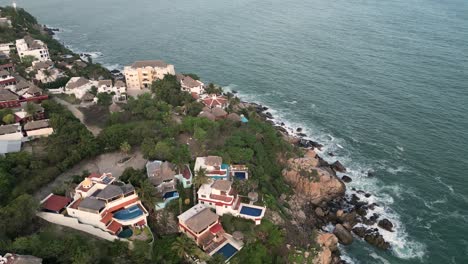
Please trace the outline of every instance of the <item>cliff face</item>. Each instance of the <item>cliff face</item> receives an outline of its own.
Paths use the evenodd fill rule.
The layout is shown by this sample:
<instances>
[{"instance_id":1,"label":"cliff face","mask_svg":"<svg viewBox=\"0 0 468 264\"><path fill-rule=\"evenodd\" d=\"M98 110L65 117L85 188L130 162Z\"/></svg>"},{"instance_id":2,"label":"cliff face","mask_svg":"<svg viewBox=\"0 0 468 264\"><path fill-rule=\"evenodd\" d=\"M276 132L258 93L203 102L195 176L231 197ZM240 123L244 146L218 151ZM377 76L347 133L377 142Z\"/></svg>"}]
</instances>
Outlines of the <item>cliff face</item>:
<instances>
[{"instance_id":1,"label":"cliff face","mask_svg":"<svg viewBox=\"0 0 468 264\"><path fill-rule=\"evenodd\" d=\"M289 159L287 164L287 168L283 170L283 175L288 183L295 188L296 194L302 196L315 205L319 205L320 203L329 201L335 198L343 196L345 191L345 186L343 182L336 177L330 169L318 167L319 165L319 160L316 154L313 150L308 150L308 151L303 158Z\"/></svg>"}]
</instances>

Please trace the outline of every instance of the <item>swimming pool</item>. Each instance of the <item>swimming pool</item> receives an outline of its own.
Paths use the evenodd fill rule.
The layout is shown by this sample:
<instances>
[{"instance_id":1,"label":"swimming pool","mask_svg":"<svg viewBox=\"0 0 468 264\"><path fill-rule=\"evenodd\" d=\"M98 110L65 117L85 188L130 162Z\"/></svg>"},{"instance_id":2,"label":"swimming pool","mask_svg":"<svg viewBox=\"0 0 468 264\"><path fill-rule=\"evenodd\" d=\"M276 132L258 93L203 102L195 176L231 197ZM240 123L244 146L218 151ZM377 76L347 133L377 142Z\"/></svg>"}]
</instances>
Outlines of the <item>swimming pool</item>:
<instances>
[{"instance_id":1,"label":"swimming pool","mask_svg":"<svg viewBox=\"0 0 468 264\"><path fill-rule=\"evenodd\" d=\"M233 246L229 243L228 243L225 245L216 252L215 254L222 254L225 258L227 260L231 258L238 250Z\"/></svg>"},{"instance_id":2,"label":"swimming pool","mask_svg":"<svg viewBox=\"0 0 468 264\"><path fill-rule=\"evenodd\" d=\"M234 175L237 179L241 180L245 180L246 178L246 172L234 172Z\"/></svg>"},{"instance_id":3,"label":"swimming pool","mask_svg":"<svg viewBox=\"0 0 468 264\"><path fill-rule=\"evenodd\" d=\"M122 230L117 236L121 238L128 238L132 236L133 235L133 231L131 229L127 228L126 228Z\"/></svg>"},{"instance_id":4,"label":"swimming pool","mask_svg":"<svg viewBox=\"0 0 468 264\"><path fill-rule=\"evenodd\" d=\"M163 197L164 199L173 198L179 197L179 195L177 191L173 191L165 193Z\"/></svg>"},{"instance_id":5,"label":"swimming pool","mask_svg":"<svg viewBox=\"0 0 468 264\"><path fill-rule=\"evenodd\" d=\"M136 218L142 215L143 215L143 211L142 211L137 204L126 209L121 210L114 213L114 218L121 220L128 220Z\"/></svg>"},{"instance_id":6,"label":"swimming pool","mask_svg":"<svg viewBox=\"0 0 468 264\"><path fill-rule=\"evenodd\" d=\"M250 207L243 205L245 206L242 206L240 213L241 214L257 217L260 216L263 210L261 209Z\"/></svg>"}]
</instances>

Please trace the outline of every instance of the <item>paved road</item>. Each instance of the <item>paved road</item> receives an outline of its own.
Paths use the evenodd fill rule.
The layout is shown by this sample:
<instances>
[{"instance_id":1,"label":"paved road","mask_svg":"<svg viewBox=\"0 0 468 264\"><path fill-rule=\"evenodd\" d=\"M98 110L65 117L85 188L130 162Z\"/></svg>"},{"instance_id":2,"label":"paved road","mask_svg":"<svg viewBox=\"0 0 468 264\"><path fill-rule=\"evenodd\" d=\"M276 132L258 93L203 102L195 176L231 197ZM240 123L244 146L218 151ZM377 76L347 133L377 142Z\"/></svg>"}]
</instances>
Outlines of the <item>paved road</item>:
<instances>
[{"instance_id":1,"label":"paved road","mask_svg":"<svg viewBox=\"0 0 468 264\"><path fill-rule=\"evenodd\" d=\"M135 151L132 156L133 158L121 166L116 163L124 157L123 153L118 152L102 154L93 159L82 161L69 170L61 174L52 182L38 190L34 195L36 199L41 200L53 191L56 187L60 187L66 182L72 180L73 175L81 175L84 170L91 172L89 173L96 172L101 173L108 172L112 173L114 177L120 177L125 168L132 167L136 169L143 169L147 161L143 157L141 151Z\"/></svg>"},{"instance_id":2,"label":"paved road","mask_svg":"<svg viewBox=\"0 0 468 264\"><path fill-rule=\"evenodd\" d=\"M64 106L70 111L72 112L74 116L80 120L87 128L90 132L91 131L94 136L96 136L100 133L102 129L96 126L92 126L88 125L85 123L85 119L83 113L74 105L66 101L54 96L53 99L54 100L58 103L63 105Z\"/></svg>"}]
</instances>

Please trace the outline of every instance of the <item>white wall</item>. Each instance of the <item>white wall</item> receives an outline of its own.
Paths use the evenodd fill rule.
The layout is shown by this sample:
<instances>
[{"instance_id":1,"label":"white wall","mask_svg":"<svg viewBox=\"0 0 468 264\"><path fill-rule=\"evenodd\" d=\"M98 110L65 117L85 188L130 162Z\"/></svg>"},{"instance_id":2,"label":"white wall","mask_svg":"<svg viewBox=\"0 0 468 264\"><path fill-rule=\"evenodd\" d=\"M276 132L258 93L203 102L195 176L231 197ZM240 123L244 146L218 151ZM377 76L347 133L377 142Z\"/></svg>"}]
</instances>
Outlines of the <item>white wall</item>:
<instances>
[{"instance_id":1,"label":"white wall","mask_svg":"<svg viewBox=\"0 0 468 264\"><path fill-rule=\"evenodd\" d=\"M101 230L90 225L84 224L79 223L77 219L65 216L61 214L50 213L44 212L37 212L37 216L49 222L72 228L78 230L88 233L97 237L111 241L118 240L129 241L126 239L122 239Z\"/></svg>"}]
</instances>

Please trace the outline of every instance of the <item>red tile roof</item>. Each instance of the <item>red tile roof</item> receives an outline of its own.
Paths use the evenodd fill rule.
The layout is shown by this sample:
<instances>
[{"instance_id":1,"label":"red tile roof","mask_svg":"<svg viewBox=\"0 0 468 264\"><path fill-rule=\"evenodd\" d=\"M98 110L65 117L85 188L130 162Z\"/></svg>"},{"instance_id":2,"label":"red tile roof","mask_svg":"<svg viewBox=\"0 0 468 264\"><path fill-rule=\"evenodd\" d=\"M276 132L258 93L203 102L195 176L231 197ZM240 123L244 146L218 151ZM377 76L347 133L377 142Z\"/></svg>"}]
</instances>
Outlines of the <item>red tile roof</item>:
<instances>
[{"instance_id":1,"label":"red tile roof","mask_svg":"<svg viewBox=\"0 0 468 264\"><path fill-rule=\"evenodd\" d=\"M90 178L100 178L101 176L101 174L96 173L92 173L87 177Z\"/></svg>"},{"instance_id":2,"label":"red tile roof","mask_svg":"<svg viewBox=\"0 0 468 264\"><path fill-rule=\"evenodd\" d=\"M124 202L108 209L106 209L110 212L113 212L129 205L139 200L138 198L133 198L135 199L132 199L126 202Z\"/></svg>"},{"instance_id":3,"label":"red tile roof","mask_svg":"<svg viewBox=\"0 0 468 264\"><path fill-rule=\"evenodd\" d=\"M70 208L77 209L80 204L82 200L83 199L79 199L75 201L70 205Z\"/></svg>"},{"instance_id":4,"label":"red tile roof","mask_svg":"<svg viewBox=\"0 0 468 264\"><path fill-rule=\"evenodd\" d=\"M233 201L233 198L221 195L211 194L210 195L210 199L226 202L230 203L231 202Z\"/></svg>"},{"instance_id":5,"label":"red tile roof","mask_svg":"<svg viewBox=\"0 0 468 264\"><path fill-rule=\"evenodd\" d=\"M107 212L101 220L101 222L107 225L112 219L113 215L112 213Z\"/></svg>"},{"instance_id":6,"label":"red tile roof","mask_svg":"<svg viewBox=\"0 0 468 264\"><path fill-rule=\"evenodd\" d=\"M115 221L112 221L108 227L106 228L110 231L114 234L116 234L118 230L119 231L122 226L121 224Z\"/></svg>"},{"instance_id":7,"label":"red tile roof","mask_svg":"<svg viewBox=\"0 0 468 264\"><path fill-rule=\"evenodd\" d=\"M218 223L216 224L210 228L210 232L214 234L218 233L219 231L223 230L223 228L220 223Z\"/></svg>"},{"instance_id":8,"label":"red tile roof","mask_svg":"<svg viewBox=\"0 0 468 264\"><path fill-rule=\"evenodd\" d=\"M217 106L223 106L226 104L228 100L223 96L222 96L211 95L204 99L203 98L203 103L207 106L211 108Z\"/></svg>"},{"instance_id":9,"label":"red tile roof","mask_svg":"<svg viewBox=\"0 0 468 264\"><path fill-rule=\"evenodd\" d=\"M72 200L72 199L67 197L56 195L52 195L42 204L42 208L45 209L52 211L57 211L57 212L66 207Z\"/></svg>"},{"instance_id":10,"label":"red tile roof","mask_svg":"<svg viewBox=\"0 0 468 264\"><path fill-rule=\"evenodd\" d=\"M141 226L147 225L146 224L146 223L145 219L144 219L140 220L140 221L136 223L136 225Z\"/></svg>"}]
</instances>

